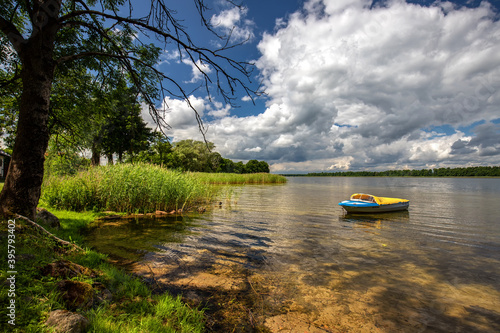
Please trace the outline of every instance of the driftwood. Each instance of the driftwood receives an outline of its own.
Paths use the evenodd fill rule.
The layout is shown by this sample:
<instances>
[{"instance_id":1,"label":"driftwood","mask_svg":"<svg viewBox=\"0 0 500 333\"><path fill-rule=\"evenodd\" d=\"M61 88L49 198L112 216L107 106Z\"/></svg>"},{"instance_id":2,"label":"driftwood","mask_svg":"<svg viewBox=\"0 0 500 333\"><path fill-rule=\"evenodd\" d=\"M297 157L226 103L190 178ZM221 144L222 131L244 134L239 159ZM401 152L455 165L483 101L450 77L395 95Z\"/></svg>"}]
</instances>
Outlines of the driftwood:
<instances>
[{"instance_id":1,"label":"driftwood","mask_svg":"<svg viewBox=\"0 0 500 333\"><path fill-rule=\"evenodd\" d=\"M57 237L48 231L37 223L26 217L18 214L15 216L29 223L33 226L38 230L40 231L50 238L54 240L58 243L65 246L71 246L76 249L82 251L84 251L81 247L75 244L61 239Z\"/></svg>"}]
</instances>

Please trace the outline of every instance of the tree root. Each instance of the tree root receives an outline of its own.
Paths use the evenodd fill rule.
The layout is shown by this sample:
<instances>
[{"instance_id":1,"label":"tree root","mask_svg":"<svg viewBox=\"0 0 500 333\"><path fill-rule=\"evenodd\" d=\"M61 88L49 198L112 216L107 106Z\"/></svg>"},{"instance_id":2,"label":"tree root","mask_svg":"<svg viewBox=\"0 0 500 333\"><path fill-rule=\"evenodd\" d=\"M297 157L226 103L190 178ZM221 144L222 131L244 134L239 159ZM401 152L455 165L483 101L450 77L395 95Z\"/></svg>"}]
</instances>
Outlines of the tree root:
<instances>
[{"instance_id":1,"label":"tree root","mask_svg":"<svg viewBox=\"0 0 500 333\"><path fill-rule=\"evenodd\" d=\"M50 238L54 240L59 244L63 246L70 246L80 251L86 251L83 249L79 246L75 244L61 239L57 237L48 231L37 223L26 217L18 214L15 216L29 223L44 234Z\"/></svg>"}]
</instances>

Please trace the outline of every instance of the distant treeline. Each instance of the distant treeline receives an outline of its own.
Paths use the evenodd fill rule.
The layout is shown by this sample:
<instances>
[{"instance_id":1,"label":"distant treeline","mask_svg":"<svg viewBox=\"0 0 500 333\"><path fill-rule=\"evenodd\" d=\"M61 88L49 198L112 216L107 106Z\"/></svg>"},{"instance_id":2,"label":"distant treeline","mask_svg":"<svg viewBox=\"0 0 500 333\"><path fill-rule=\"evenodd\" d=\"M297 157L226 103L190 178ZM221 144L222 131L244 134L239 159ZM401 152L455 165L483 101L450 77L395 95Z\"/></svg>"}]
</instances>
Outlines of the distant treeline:
<instances>
[{"instance_id":1,"label":"distant treeline","mask_svg":"<svg viewBox=\"0 0 500 333\"><path fill-rule=\"evenodd\" d=\"M305 176L316 177L320 176L337 177L414 177L500 177L500 166L480 166L476 167L452 168L421 169L423 170L390 170L378 172L374 171L357 171L335 172L307 173L309 174L289 174L285 176Z\"/></svg>"}]
</instances>

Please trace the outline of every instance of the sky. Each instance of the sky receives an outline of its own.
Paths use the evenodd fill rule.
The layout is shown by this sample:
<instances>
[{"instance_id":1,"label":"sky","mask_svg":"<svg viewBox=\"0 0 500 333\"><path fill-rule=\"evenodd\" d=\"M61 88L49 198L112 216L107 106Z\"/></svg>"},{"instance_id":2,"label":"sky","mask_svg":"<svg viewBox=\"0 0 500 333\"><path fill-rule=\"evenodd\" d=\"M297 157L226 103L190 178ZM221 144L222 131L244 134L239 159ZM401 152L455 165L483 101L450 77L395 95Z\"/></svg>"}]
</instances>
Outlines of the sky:
<instances>
[{"instance_id":1,"label":"sky","mask_svg":"<svg viewBox=\"0 0 500 333\"><path fill-rule=\"evenodd\" d=\"M252 84L261 82L266 94L255 98L255 105L241 89L237 96L238 107L226 106L216 93L209 100L202 88L193 92L189 100L200 114L207 129L206 137L223 157L238 161L267 160L273 173L293 173L430 168L487 165L500 165L500 1L430 1L308 0L245 0L241 11L230 7L224 1L214 0L210 20L222 34L232 31L232 41L246 43L230 51L234 58L255 63ZM169 109L165 120L173 127L167 133L173 142L185 139L203 140L194 114L185 101L167 98L161 104ZM200 76L189 63L180 61L174 50L165 50L158 68L179 80L187 87L196 87L201 83ZM189 1L183 1L177 13L187 15L186 23L194 39L216 44L199 29L199 20L192 20L195 14L188 6ZM145 111L145 120L151 121Z\"/></svg>"}]
</instances>

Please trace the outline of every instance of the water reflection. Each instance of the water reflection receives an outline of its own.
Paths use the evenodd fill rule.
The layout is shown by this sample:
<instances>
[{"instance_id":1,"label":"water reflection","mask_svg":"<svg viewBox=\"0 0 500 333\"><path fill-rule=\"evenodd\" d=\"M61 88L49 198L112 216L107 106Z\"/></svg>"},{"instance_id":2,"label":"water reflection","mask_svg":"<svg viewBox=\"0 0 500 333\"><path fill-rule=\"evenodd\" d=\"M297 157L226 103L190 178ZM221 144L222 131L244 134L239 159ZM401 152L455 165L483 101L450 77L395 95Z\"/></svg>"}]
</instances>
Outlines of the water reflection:
<instances>
[{"instance_id":1,"label":"water reflection","mask_svg":"<svg viewBox=\"0 0 500 333\"><path fill-rule=\"evenodd\" d=\"M409 211L402 211L400 212L391 212L375 214L345 214L339 217L339 221L345 223L350 223L362 227L366 227L380 229L383 227L383 223L398 222L402 222L409 221Z\"/></svg>"}]
</instances>

